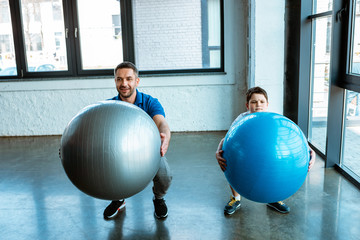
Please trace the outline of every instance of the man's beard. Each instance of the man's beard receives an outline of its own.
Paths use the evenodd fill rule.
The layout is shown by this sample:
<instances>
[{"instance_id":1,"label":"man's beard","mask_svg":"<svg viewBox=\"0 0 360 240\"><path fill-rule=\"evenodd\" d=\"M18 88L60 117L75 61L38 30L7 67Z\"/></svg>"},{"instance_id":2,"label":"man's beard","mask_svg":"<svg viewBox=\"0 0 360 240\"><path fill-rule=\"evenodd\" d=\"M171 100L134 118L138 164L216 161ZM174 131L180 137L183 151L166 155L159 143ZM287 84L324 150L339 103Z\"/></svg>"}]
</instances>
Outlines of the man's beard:
<instances>
[{"instance_id":1,"label":"man's beard","mask_svg":"<svg viewBox=\"0 0 360 240\"><path fill-rule=\"evenodd\" d=\"M133 94L135 90L133 88L132 91L131 89L129 93L125 95L120 92L122 91L119 91L120 96L123 98L130 98Z\"/></svg>"}]
</instances>

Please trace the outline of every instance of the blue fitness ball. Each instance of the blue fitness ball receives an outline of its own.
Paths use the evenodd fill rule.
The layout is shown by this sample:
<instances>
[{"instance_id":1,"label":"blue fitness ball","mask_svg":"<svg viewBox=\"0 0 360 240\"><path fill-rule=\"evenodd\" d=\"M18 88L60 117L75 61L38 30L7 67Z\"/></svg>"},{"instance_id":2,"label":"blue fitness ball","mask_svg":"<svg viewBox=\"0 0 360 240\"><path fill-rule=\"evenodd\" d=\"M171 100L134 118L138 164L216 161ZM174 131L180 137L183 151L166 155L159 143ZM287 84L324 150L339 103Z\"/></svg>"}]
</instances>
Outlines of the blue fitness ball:
<instances>
[{"instance_id":1,"label":"blue fitness ball","mask_svg":"<svg viewBox=\"0 0 360 240\"><path fill-rule=\"evenodd\" d=\"M232 187L242 196L250 200L263 203L270 203L283 200L294 194L302 185L307 175L310 156L308 144L306 139L303 133L297 125L289 119L279 114L267 112L260 112L250 114L234 122L227 133L223 145L223 155L227 162L227 167L225 171L225 176Z\"/></svg>"}]
</instances>

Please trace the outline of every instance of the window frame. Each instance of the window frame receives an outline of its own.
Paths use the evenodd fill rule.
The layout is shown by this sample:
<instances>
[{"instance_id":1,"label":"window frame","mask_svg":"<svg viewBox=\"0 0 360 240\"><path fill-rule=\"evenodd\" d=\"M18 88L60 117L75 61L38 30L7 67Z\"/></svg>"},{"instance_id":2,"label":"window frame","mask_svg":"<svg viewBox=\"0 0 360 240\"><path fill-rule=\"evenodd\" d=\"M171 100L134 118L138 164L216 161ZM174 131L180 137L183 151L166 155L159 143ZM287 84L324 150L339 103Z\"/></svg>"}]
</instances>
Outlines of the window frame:
<instances>
[{"instance_id":1,"label":"window frame","mask_svg":"<svg viewBox=\"0 0 360 240\"><path fill-rule=\"evenodd\" d=\"M313 134L312 130L313 126L313 111L310 111L310 106L313 107L314 94L315 68L315 54L316 42L315 37L317 26L316 20L323 19L327 18L325 17L331 18L333 12L331 11L325 11L327 12L322 12L310 15L307 17L310 22L311 32L311 40L310 57L311 55L310 61L308 66L309 68L309 87L310 85L308 96L309 100L308 105L309 105L308 112L308 118L307 116L308 126L307 132L308 140L313 138L311 137L313 136L309 137L311 130L311 135ZM317 153L322 156L325 156L326 153L323 152L323 151L319 149L316 143L312 141L309 141L309 143L312 147L317 149ZM326 142L325 143L325 149L324 151L326 152ZM328 100L330 96L330 93L328 93ZM328 118L327 116L326 122L328 123ZM331 52L331 48L329 52L332 56ZM331 55L330 58L331 60ZM331 67L331 62L330 65ZM330 91L330 86L329 89ZM329 108L329 103L328 106Z\"/></svg>"},{"instance_id":2,"label":"window frame","mask_svg":"<svg viewBox=\"0 0 360 240\"><path fill-rule=\"evenodd\" d=\"M315 151L325 160L325 168L333 167L340 173L356 186L360 189L360 177L353 174L346 166L342 166L341 162L342 158L345 117L345 94L346 90L350 90L360 92L360 76L358 75L349 73L349 66L351 59L351 51L350 47L352 30L351 22L352 4L356 1L350 0L333 0L332 21L331 56L328 113L327 138L325 155L312 146ZM310 91L310 65L309 60L311 56L311 24L308 20L326 13L312 14L312 1L301 0L301 7L300 33L299 76L299 93L298 116L298 123L301 129L307 134L309 126L308 120L310 103L309 99Z\"/></svg>"},{"instance_id":3,"label":"window frame","mask_svg":"<svg viewBox=\"0 0 360 240\"><path fill-rule=\"evenodd\" d=\"M337 18L345 18L346 20L341 27L347 32L342 40L341 44L343 49L346 49L346 53L344 50L342 58L346 59L346 64L342 73L343 77L337 82L338 86L348 90L360 92L360 75L350 73L350 64L352 60L352 40L351 36L353 31L354 26L353 25L356 17L352 14L355 14L356 6L354 11L354 3L356 3L356 0L343 0L345 7L344 5L342 17L339 11Z\"/></svg>"},{"instance_id":4,"label":"window frame","mask_svg":"<svg viewBox=\"0 0 360 240\"><path fill-rule=\"evenodd\" d=\"M0 81L8 81L32 79L41 80L41 78L66 78L78 78L96 76L113 76L113 69L82 69L81 60L81 50L79 37L75 37L75 29L77 29L78 34L82 34L79 30L77 2L72 0L62 0L64 21L64 28L68 33L65 39L68 66L68 70L62 71L38 72L29 72L26 68L26 60L24 38L22 29L21 8L21 0L9 1L10 12L12 24L16 61L17 71L17 75L13 76L0 76ZM119 3L119 7L121 19L121 24L123 35L122 39L123 49L123 60L132 62L136 64L135 54L132 4L132 0L117 0ZM140 69L140 75L151 75L194 74L209 73L224 72L224 0L219 0L220 4L220 47L221 55L220 53L221 62L219 68L205 68L162 70L149 70L143 71ZM207 0L201 0L201 5L206 4ZM16 31L16 29L21 29L21 31Z\"/></svg>"},{"instance_id":5,"label":"window frame","mask_svg":"<svg viewBox=\"0 0 360 240\"><path fill-rule=\"evenodd\" d=\"M340 21L339 27L339 31L342 37L339 37L339 50L338 54L339 58L340 77L337 82L335 82L336 85L342 88L343 99L342 110L342 120L340 140L340 149L336 159L331 158L329 162L329 166L333 166L343 175L358 188L360 189L360 176L355 174L352 170L342 163L344 154L342 144L344 144L345 138L345 127L346 99L346 90L352 90L350 91L360 92L360 75L350 73L350 65L352 61L352 40L353 28L352 23L353 25L356 17L352 14L356 14L356 6L354 7L354 2L356 5L356 0L339 0L338 6L338 10L336 15L336 19Z\"/></svg>"},{"instance_id":6,"label":"window frame","mask_svg":"<svg viewBox=\"0 0 360 240\"><path fill-rule=\"evenodd\" d=\"M313 73L312 64L314 56L313 49L314 31L314 27L313 25L315 20L325 17L331 17L333 14L333 10L324 12L313 13L313 1L309 1L301 0L300 21L300 41L299 45L300 49L299 54L299 83L298 106L297 122L299 126L309 139L309 132L311 125L311 116L310 109L312 96L311 96ZM326 145L325 154L309 142L309 144L316 152L319 155L326 160L327 144ZM330 101L327 105L330 106ZM330 85L329 90L330 92Z\"/></svg>"}]
</instances>

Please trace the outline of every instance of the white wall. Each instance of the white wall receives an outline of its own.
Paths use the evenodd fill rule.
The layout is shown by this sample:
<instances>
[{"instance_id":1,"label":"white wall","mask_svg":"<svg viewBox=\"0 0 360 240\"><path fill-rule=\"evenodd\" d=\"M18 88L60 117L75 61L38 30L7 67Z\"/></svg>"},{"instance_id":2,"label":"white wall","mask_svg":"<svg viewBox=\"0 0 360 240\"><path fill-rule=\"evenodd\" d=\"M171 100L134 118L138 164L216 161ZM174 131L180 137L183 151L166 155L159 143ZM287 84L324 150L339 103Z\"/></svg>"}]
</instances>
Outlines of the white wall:
<instances>
[{"instance_id":1,"label":"white wall","mask_svg":"<svg viewBox=\"0 0 360 240\"><path fill-rule=\"evenodd\" d=\"M225 68L226 74L217 74L182 76L158 76L141 78L140 90L157 97L164 106L169 124L172 131L202 131L227 130L234 118L245 109L244 94L248 86L249 44L248 37L248 1L228 0L225 3ZM110 98L117 94L112 78L88 78L84 79L74 79L30 81L0 82L0 136L57 135L62 133L67 124L74 115L84 107L95 102ZM255 39L251 39L251 47L256 49L254 69L249 69L256 72L252 75L255 84L263 86L268 90L273 111L282 112L283 50L284 26L283 28L284 4L279 0L268 2L264 0L257 0L255 34Z\"/></svg>"}]
</instances>

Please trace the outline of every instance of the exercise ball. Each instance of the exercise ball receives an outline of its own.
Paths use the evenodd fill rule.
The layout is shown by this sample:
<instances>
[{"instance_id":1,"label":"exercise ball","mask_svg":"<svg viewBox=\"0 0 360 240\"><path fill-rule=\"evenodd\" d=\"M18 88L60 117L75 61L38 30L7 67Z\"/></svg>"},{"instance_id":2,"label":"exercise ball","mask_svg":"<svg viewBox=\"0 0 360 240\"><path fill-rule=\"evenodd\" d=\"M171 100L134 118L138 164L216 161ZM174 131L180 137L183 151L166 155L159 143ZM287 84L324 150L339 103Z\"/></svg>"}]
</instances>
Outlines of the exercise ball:
<instances>
[{"instance_id":1,"label":"exercise ball","mask_svg":"<svg viewBox=\"0 0 360 240\"><path fill-rule=\"evenodd\" d=\"M307 175L310 156L309 149L306 138L298 126L289 119L279 114L267 112L256 112L248 115L234 122L227 133L224 140L223 147L223 156L227 162L227 166L224 173L231 186L242 196L250 200L262 203L270 203L283 200L294 194L302 185Z\"/></svg>"},{"instance_id":2,"label":"exercise ball","mask_svg":"<svg viewBox=\"0 0 360 240\"><path fill-rule=\"evenodd\" d=\"M108 200L116 200L126 198L134 195L144 189L154 177L159 169L160 161L160 149L161 141L158 129L154 122L148 114L135 105L120 101L109 100L97 103L84 108L70 121L65 129L61 139L61 143L60 154L63 167L68 177L71 181L78 189L87 194L96 198Z\"/></svg>"}]
</instances>

